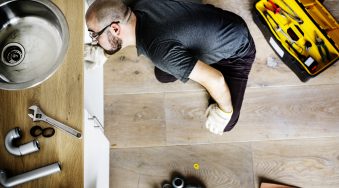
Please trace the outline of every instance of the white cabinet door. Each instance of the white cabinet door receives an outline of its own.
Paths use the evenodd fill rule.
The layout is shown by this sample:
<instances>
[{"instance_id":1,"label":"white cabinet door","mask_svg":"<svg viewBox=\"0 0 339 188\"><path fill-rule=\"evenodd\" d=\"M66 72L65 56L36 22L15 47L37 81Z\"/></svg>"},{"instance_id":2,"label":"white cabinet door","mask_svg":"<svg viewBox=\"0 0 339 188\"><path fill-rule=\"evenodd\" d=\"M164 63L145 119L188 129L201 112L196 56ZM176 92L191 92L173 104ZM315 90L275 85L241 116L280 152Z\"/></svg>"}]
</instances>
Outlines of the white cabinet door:
<instances>
[{"instance_id":1,"label":"white cabinet door","mask_svg":"<svg viewBox=\"0 0 339 188\"><path fill-rule=\"evenodd\" d=\"M86 70L85 69L84 80L84 90L85 108L91 115L95 115L103 126L104 118L104 91L103 70L103 66L99 66L94 69Z\"/></svg>"},{"instance_id":2,"label":"white cabinet door","mask_svg":"<svg viewBox=\"0 0 339 188\"><path fill-rule=\"evenodd\" d=\"M88 70L85 69L84 76L84 100L85 105L84 126L84 185L85 188L109 188L109 166L110 146L109 142L105 136L103 132L104 120L104 104L103 81L103 66L99 66L94 69ZM85 36L85 42L90 42L91 40L88 35L87 29L84 24ZM85 10L87 10L88 6L85 0Z\"/></svg>"},{"instance_id":3,"label":"white cabinet door","mask_svg":"<svg viewBox=\"0 0 339 188\"><path fill-rule=\"evenodd\" d=\"M109 142L102 132L101 125L98 125L96 120L94 120L92 115L91 115L85 109L84 143L84 181L85 179L84 186L86 188L109 188L109 164L110 146Z\"/></svg>"},{"instance_id":4,"label":"white cabinet door","mask_svg":"<svg viewBox=\"0 0 339 188\"><path fill-rule=\"evenodd\" d=\"M84 82L85 91L84 95L85 103L85 116L84 137L84 181L85 188L109 188L109 164L110 146L109 142L105 136L103 132L104 113L104 109L103 78L103 66L90 70L85 70L84 78L85 84Z\"/></svg>"}]
</instances>

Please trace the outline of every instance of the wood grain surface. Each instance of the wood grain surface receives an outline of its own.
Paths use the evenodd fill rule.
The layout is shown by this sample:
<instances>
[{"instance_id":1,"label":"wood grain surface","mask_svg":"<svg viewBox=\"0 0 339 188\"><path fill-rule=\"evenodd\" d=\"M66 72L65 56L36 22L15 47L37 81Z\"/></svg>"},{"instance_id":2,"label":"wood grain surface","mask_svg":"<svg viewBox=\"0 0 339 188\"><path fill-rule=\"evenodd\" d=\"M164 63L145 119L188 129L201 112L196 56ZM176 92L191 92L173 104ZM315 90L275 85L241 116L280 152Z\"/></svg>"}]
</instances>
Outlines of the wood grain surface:
<instances>
[{"instance_id":1,"label":"wood grain surface","mask_svg":"<svg viewBox=\"0 0 339 188\"><path fill-rule=\"evenodd\" d=\"M105 133L113 145L116 148L148 146L181 145L236 142L257 141L289 139L315 138L320 137L334 137L339 136L339 127L337 126L339 121L339 98L337 97L338 85L320 85L316 86L311 86L259 88L248 88L243 102L243 106L239 122L235 128L230 132L225 133L223 137L212 134L205 128L204 124L206 120L204 113L207 107L208 94L205 92L191 92L171 93L122 95L106 96L105 113L105 120L106 124Z\"/></svg>"},{"instance_id":2,"label":"wood grain surface","mask_svg":"<svg viewBox=\"0 0 339 188\"><path fill-rule=\"evenodd\" d=\"M164 95L162 94L133 95L126 95L109 96L105 96L105 134L113 147L145 146L166 145L166 138L165 115L163 101Z\"/></svg>"},{"instance_id":3,"label":"wood grain surface","mask_svg":"<svg viewBox=\"0 0 339 188\"><path fill-rule=\"evenodd\" d=\"M21 157L14 157L7 152L4 147L4 138L8 131L16 127L20 127L23 132L23 137L20 141L21 145L34 139L29 135L30 128L34 125L39 125L43 127L49 127L49 125L42 123L33 123L28 116L28 107L32 105L39 105L46 114L76 129L81 131L83 127L83 58L83 1L78 0L74 1L60 0L52 0L62 11L65 15L68 23L70 34L70 39L69 48L64 62L57 72L49 79L40 85L30 89L19 91L6 91L0 90L0 106L1 110L0 117L0 148L0 169L4 169L13 175L15 175L47 165L59 161L63 170L59 173L17 187L30 188L39 188L46 187L51 188L56 187L58 188L83 187L83 141L72 137L56 128L56 135L50 138L39 137L38 140L42 149L36 153Z\"/></svg>"},{"instance_id":4,"label":"wood grain surface","mask_svg":"<svg viewBox=\"0 0 339 188\"><path fill-rule=\"evenodd\" d=\"M169 180L172 172L177 171L184 175L192 175L204 181L208 188L240 187L245 188L259 187L262 178L300 187L322 187L330 188L339 187L338 177L339 117L339 65L335 64L316 77L305 83L301 82L287 66L280 61L266 41L252 18L251 11L254 0L239 1L233 0L204 0L203 3L209 3L241 15L247 23L257 48L257 56L251 72L239 123L231 132L218 136L209 133L204 126L208 95L203 88L192 82L185 84L178 82L163 85L155 79L151 62L144 57L137 57L135 48L129 48L111 57L105 65L105 132L112 144L111 155L110 187L128 187L159 187L162 181ZM339 3L335 0L326 0L325 4L338 20ZM277 64L273 66L267 63L268 57L276 59ZM202 167L196 172L192 167L196 161Z\"/></svg>"},{"instance_id":5,"label":"wood grain surface","mask_svg":"<svg viewBox=\"0 0 339 188\"><path fill-rule=\"evenodd\" d=\"M217 144L212 146L208 145L182 146L161 147L143 148L119 149L111 150L110 183L110 187L123 188L158 188L164 180L170 181L171 177L176 174L180 174L187 178L192 177L196 178L203 182L207 188L222 188L229 187L236 188L253 187L252 164L252 158L249 144ZM194 168L194 164L199 164L199 169Z\"/></svg>"},{"instance_id":6,"label":"wood grain surface","mask_svg":"<svg viewBox=\"0 0 339 188\"><path fill-rule=\"evenodd\" d=\"M331 13L335 18L337 21L338 23L339 17L338 1L336 0L324 0L324 4L323 2L324 5Z\"/></svg>"},{"instance_id":7,"label":"wood grain surface","mask_svg":"<svg viewBox=\"0 0 339 188\"><path fill-rule=\"evenodd\" d=\"M260 177L263 177L283 183L299 187L316 188L324 187L329 188L337 188L339 185L339 151L338 149L339 143L338 138L317 139L307 140L281 141L267 142L252 143L254 172L257 178L255 180L258 186Z\"/></svg>"}]
</instances>

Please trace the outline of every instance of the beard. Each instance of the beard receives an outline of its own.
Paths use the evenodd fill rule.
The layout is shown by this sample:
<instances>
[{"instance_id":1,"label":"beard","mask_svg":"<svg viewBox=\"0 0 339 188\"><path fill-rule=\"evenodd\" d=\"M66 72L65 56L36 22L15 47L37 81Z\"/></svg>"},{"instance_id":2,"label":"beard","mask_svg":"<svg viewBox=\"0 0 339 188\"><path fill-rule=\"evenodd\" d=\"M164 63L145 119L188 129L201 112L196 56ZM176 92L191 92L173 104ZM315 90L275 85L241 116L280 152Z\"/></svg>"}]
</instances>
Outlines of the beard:
<instances>
[{"instance_id":1,"label":"beard","mask_svg":"<svg viewBox=\"0 0 339 188\"><path fill-rule=\"evenodd\" d=\"M108 40L110 44L111 48L112 49L106 50L105 49L105 53L109 55L112 55L119 51L122 47L122 39L119 39L121 38L115 36L109 31L107 31Z\"/></svg>"}]
</instances>

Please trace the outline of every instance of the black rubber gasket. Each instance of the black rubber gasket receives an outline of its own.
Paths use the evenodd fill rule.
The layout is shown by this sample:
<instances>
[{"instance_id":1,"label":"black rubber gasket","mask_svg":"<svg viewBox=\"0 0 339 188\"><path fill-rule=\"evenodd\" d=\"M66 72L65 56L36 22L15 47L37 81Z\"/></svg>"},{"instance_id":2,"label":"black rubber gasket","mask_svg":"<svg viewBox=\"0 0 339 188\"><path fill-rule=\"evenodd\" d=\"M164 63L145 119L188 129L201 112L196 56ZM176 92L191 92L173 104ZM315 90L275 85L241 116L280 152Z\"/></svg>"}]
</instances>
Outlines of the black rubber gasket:
<instances>
[{"instance_id":1,"label":"black rubber gasket","mask_svg":"<svg viewBox=\"0 0 339 188\"><path fill-rule=\"evenodd\" d=\"M41 135L46 138L52 137L55 133L55 129L51 128L52 127L47 128L43 128L37 125L35 126L33 126L30 130L30 132L31 136L36 137L41 136Z\"/></svg>"},{"instance_id":2,"label":"black rubber gasket","mask_svg":"<svg viewBox=\"0 0 339 188\"><path fill-rule=\"evenodd\" d=\"M47 128L43 129L42 135L44 135L42 136L48 138L53 136L55 134L55 130L52 128Z\"/></svg>"},{"instance_id":3,"label":"black rubber gasket","mask_svg":"<svg viewBox=\"0 0 339 188\"><path fill-rule=\"evenodd\" d=\"M40 136L42 134L43 130L40 126L33 126L30 130L30 132L31 136L36 137Z\"/></svg>"}]
</instances>

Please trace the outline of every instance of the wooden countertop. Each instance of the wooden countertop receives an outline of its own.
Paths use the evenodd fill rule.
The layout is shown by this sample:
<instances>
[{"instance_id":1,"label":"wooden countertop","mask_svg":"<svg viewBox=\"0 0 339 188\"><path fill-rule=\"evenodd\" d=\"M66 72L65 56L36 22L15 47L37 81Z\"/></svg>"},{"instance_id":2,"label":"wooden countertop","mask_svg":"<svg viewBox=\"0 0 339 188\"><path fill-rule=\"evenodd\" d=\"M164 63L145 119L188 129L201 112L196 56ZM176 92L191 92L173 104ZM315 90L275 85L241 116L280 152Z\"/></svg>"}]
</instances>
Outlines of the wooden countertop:
<instances>
[{"instance_id":1,"label":"wooden countertop","mask_svg":"<svg viewBox=\"0 0 339 188\"><path fill-rule=\"evenodd\" d=\"M83 187L84 183L83 170L84 166L83 155L83 139L77 139L56 128L56 134L50 138L37 137L41 147L40 151L32 154L21 157L16 157L8 153L4 146L4 138L9 130L15 127L20 127L23 132L23 137L19 142L23 144L33 140L29 133L30 129L33 125L39 125L43 127L49 127L49 125L41 122L33 123L28 116L28 107L37 104L48 115L82 132L83 128L84 105L83 62L83 33L84 5L83 0L52 0L62 11L65 15L69 26L70 34L70 39L69 48L64 62L57 72L49 79L40 85L31 89L20 91L8 91L0 90L0 107L1 111L0 116L0 169L5 170L11 174L15 175L54 163L59 161L63 167L60 173L24 184L18 187L33 188L49 188L58 187L72 188Z\"/></svg>"}]
</instances>

